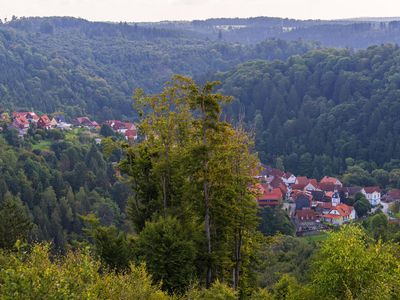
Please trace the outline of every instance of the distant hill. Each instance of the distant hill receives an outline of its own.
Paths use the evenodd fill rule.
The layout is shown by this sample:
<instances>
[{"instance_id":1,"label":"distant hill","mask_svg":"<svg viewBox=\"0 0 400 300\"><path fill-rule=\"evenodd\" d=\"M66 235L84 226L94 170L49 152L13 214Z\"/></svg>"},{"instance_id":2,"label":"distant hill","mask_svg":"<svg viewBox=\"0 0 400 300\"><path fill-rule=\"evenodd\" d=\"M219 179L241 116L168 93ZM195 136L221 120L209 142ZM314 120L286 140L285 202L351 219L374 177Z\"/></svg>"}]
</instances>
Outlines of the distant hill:
<instances>
[{"instance_id":1,"label":"distant hill","mask_svg":"<svg viewBox=\"0 0 400 300\"><path fill-rule=\"evenodd\" d=\"M222 41L210 41L188 31L157 28L149 28L139 24L92 22L80 19L55 17L56 18L21 18L0 26L0 107L14 109L32 109L44 112L50 112L61 110L72 116L87 114L95 117L100 120L124 116L133 116L132 95L135 88L142 88L149 92L159 92L166 80L176 73L194 77L198 77L229 69L250 59L285 59L292 55L303 53L318 45L299 41L291 42L272 40L250 46Z\"/></svg>"},{"instance_id":2,"label":"distant hill","mask_svg":"<svg viewBox=\"0 0 400 300\"><path fill-rule=\"evenodd\" d=\"M386 43L400 43L400 18L367 18L335 20L299 20L283 18L259 17L255 18L230 18L210 19L202 21L197 20L188 22L167 22L143 23L144 26L162 29L184 30L199 34L211 39L220 39L231 42L238 42L248 44L257 43L265 39L276 38L289 41L300 39L310 41L318 41L324 46L347 48L365 48L371 45Z\"/></svg>"},{"instance_id":3,"label":"distant hill","mask_svg":"<svg viewBox=\"0 0 400 300\"><path fill-rule=\"evenodd\" d=\"M275 163L278 159L289 170L295 173L319 178L326 174L341 174L347 169L346 158L350 158L354 161L363 161L364 167L372 170L379 167L387 169L400 168L400 50L398 46L390 45L382 45L355 52L347 49L340 50L326 49L311 51L301 56L295 56L284 62L253 61L240 65L232 70L218 75L214 78L222 81L221 93L235 96L235 101L225 110L231 119L241 115L249 126L255 130L256 138L256 148L264 162Z\"/></svg>"}]
</instances>

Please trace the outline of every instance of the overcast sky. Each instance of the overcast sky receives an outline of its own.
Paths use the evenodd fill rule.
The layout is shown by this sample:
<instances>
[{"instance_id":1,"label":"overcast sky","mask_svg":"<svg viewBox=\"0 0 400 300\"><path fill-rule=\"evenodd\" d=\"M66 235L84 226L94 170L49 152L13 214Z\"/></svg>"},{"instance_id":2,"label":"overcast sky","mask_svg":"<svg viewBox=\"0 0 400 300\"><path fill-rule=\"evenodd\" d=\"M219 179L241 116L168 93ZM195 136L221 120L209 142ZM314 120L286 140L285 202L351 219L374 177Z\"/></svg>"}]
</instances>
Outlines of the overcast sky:
<instances>
[{"instance_id":1,"label":"overcast sky","mask_svg":"<svg viewBox=\"0 0 400 300\"><path fill-rule=\"evenodd\" d=\"M285 17L301 19L332 19L356 17L391 17L400 15L400 0L305 0L0 0L0 18L9 18L13 15L19 16L69 16L80 17L91 20L118 21L146 21L203 19L217 17L237 17L268 16Z\"/></svg>"}]
</instances>

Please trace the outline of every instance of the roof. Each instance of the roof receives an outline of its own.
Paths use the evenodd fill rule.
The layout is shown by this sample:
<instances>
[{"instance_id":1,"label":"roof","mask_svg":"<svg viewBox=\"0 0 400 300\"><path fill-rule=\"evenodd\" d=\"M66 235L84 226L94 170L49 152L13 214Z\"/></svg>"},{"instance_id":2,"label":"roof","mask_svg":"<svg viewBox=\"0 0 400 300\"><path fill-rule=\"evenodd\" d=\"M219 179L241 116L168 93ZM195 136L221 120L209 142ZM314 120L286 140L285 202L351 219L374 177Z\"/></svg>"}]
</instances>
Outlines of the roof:
<instances>
[{"instance_id":1,"label":"roof","mask_svg":"<svg viewBox=\"0 0 400 300\"><path fill-rule=\"evenodd\" d=\"M44 125L50 124L51 122L51 121L47 115L42 115L39 120L40 123Z\"/></svg>"},{"instance_id":2,"label":"roof","mask_svg":"<svg viewBox=\"0 0 400 300\"><path fill-rule=\"evenodd\" d=\"M342 218L343 217L349 217L353 210L353 207L345 204L344 203L340 203L339 205L333 206L331 211L336 210ZM328 215L330 215L329 213Z\"/></svg>"},{"instance_id":3,"label":"roof","mask_svg":"<svg viewBox=\"0 0 400 300\"><path fill-rule=\"evenodd\" d=\"M334 177L324 176L321 180L320 182L322 183L326 183L337 184L341 182L336 178Z\"/></svg>"},{"instance_id":4,"label":"roof","mask_svg":"<svg viewBox=\"0 0 400 300\"><path fill-rule=\"evenodd\" d=\"M296 179L296 184L302 185L306 186L309 182L309 179L307 177L303 176L298 176Z\"/></svg>"},{"instance_id":5,"label":"roof","mask_svg":"<svg viewBox=\"0 0 400 300\"><path fill-rule=\"evenodd\" d=\"M343 187L338 190L349 194L349 196L351 196L361 192L362 190L362 188L360 187Z\"/></svg>"},{"instance_id":6,"label":"roof","mask_svg":"<svg viewBox=\"0 0 400 300\"><path fill-rule=\"evenodd\" d=\"M301 210L296 210L295 215L295 216L299 221L306 220L315 220L317 219L317 215L315 211L313 209L307 208L305 208Z\"/></svg>"},{"instance_id":7,"label":"roof","mask_svg":"<svg viewBox=\"0 0 400 300\"><path fill-rule=\"evenodd\" d=\"M364 189L366 193L370 194L376 192L380 193L381 191L381 189L379 187L375 186L371 187L365 187Z\"/></svg>"},{"instance_id":8,"label":"roof","mask_svg":"<svg viewBox=\"0 0 400 300\"><path fill-rule=\"evenodd\" d=\"M288 179L292 176L294 176L292 173L288 172L287 172L281 177L285 177L283 178Z\"/></svg>"},{"instance_id":9,"label":"roof","mask_svg":"<svg viewBox=\"0 0 400 300\"><path fill-rule=\"evenodd\" d=\"M387 192L387 193L384 197L387 201L391 201L398 200L400 199L400 189L392 189Z\"/></svg>"},{"instance_id":10,"label":"roof","mask_svg":"<svg viewBox=\"0 0 400 300\"><path fill-rule=\"evenodd\" d=\"M267 184L262 184L258 183L257 185L256 183L256 189L258 190L258 194L259 194L257 198L259 200L282 200L283 196L283 195L282 191L278 188L273 188Z\"/></svg>"},{"instance_id":11,"label":"roof","mask_svg":"<svg viewBox=\"0 0 400 300\"><path fill-rule=\"evenodd\" d=\"M292 190L304 190L304 189L306 185L307 184L295 184L293 185L292 186Z\"/></svg>"},{"instance_id":12,"label":"roof","mask_svg":"<svg viewBox=\"0 0 400 300\"><path fill-rule=\"evenodd\" d=\"M311 194L313 198L313 200L318 201L323 201L325 194L323 191L313 190L315 191L311 191Z\"/></svg>"},{"instance_id":13,"label":"roof","mask_svg":"<svg viewBox=\"0 0 400 300\"><path fill-rule=\"evenodd\" d=\"M328 182L322 182L317 186L323 191L328 192L328 191L332 192L334 191L336 186L332 183Z\"/></svg>"}]
</instances>

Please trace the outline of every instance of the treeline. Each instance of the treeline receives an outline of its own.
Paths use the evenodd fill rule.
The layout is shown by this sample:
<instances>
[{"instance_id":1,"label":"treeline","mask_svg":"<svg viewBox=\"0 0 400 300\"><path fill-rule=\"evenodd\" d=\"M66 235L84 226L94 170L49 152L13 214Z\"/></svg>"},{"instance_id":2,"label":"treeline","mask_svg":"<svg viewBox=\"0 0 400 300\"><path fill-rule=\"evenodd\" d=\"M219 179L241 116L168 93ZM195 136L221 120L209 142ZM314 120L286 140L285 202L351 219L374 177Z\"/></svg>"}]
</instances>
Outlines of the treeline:
<instances>
[{"instance_id":1,"label":"treeline","mask_svg":"<svg viewBox=\"0 0 400 300\"><path fill-rule=\"evenodd\" d=\"M226 94L235 96L235 101L226 110L229 118L241 116L256 133L256 148L262 161L268 162L295 173L319 178L329 174L343 174L349 166L360 165L368 173L378 168L384 168L389 172L397 168L400 150L398 121L400 92L399 88L398 63L400 52L397 45L382 45L355 52L348 50L315 50L301 56L293 56L286 62L273 62L259 61L249 62L216 77L223 82L221 91Z\"/></svg>"},{"instance_id":2,"label":"treeline","mask_svg":"<svg viewBox=\"0 0 400 300\"><path fill-rule=\"evenodd\" d=\"M61 111L72 117L86 115L93 116L100 120L121 118L121 116L132 117L133 113L131 96L135 88L141 87L150 92L158 92L163 83L174 74L182 74L194 77L226 70L235 65L253 58L272 59L285 59L291 55L303 53L316 46L312 43L272 41L267 41L255 46L248 46L205 40L168 30L146 28L139 25L100 23L95 23L73 18L22 18L0 25L0 62L2 69L0 76L0 107L10 109L23 109L49 113Z\"/></svg>"},{"instance_id":3,"label":"treeline","mask_svg":"<svg viewBox=\"0 0 400 300\"><path fill-rule=\"evenodd\" d=\"M121 153L116 152L108 159L102 153L102 147L93 143L93 137L83 132L75 136L66 137L64 133L56 131L46 131L30 129L28 134L22 142L14 130L5 130L0 138L0 215L0 247L8 249L13 247L17 239L32 241L52 241L54 248L63 251L76 241L81 241L86 238L83 231L84 223L81 217L90 213L95 213L102 225L114 225L119 228L125 228L125 207L131 191L127 185L117 180L112 162L118 160Z\"/></svg>"},{"instance_id":4,"label":"treeline","mask_svg":"<svg viewBox=\"0 0 400 300\"><path fill-rule=\"evenodd\" d=\"M277 38L282 40L291 41L295 40L316 41L325 47L346 48L363 49L372 45L377 45L385 43L399 43L400 22L391 18L356 20L300 20L284 18L262 17L257 17L253 18L220 18L204 20L196 20L188 22L165 22L143 23L149 28L153 27L179 31L180 30L186 30L194 34L198 34L214 40L222 40L232 42L247 44L255 44L267 39Z\"/></svg>"}]
</instances>

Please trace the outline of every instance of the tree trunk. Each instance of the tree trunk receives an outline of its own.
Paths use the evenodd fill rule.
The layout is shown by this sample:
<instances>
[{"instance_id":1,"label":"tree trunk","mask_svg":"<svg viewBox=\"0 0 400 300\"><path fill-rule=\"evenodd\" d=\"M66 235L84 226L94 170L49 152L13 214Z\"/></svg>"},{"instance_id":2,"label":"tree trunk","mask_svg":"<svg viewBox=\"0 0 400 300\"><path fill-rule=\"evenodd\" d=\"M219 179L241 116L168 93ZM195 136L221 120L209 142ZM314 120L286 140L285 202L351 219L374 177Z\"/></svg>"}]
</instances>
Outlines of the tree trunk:
<instances>
[{"instance_id":1,"label":"tree trunk","mask_svg":"<svg viewBox=\"0 0 400 300\"><path fill-rule=\"evenodd\" d=\"M242 231L240 228L235 236L235 265L234 269L233 288L236 290L238 288L240 280L240 273L241 261L241 257L242 237Z\"/></svg>"}]
</instances>

